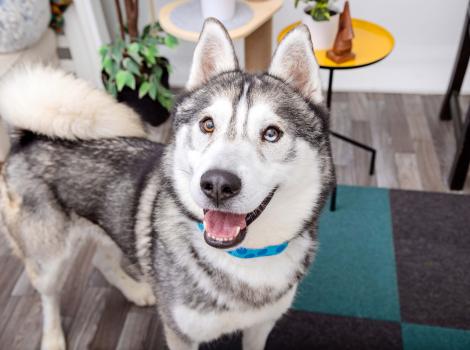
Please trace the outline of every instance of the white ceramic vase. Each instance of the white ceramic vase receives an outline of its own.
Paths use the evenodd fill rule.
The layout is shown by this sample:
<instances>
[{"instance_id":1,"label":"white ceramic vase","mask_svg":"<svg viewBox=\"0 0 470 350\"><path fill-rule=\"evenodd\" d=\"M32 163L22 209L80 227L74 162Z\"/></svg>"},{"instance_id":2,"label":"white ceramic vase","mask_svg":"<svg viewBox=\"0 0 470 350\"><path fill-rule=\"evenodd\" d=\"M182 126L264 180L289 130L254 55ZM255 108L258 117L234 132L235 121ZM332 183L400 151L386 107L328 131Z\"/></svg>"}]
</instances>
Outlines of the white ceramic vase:
<instances>
[{"instance_id":1,"label":"white ceramic vase","mask_svg":"<svg viewBox=\"0 0 470 350\"><path fill-rule=\"evenodd\" d=\"M21 50L33 44L40 39L47 28L51 17L49 0L24 0L20 1L12 0L0 0L0 53L6 53Z\"/></svg>"},{"instance_id":2,"label":"white ceramic vase","mask_svg":"<svg viewBox=\"0 0 470 350\"><path fill-rule=\"evenodd\" d=\"M222 21L230 20L234 16L236 7L236 0L201 0L202 14L204 18L213 17L218 19Z\"/></svg>"},{"instance_id":3,"label":"white ceramic vase","mask_svg":"<svg viewBox=\"0 0 470 350\"><path fill-rule=\"evenodd\" d=\"M339 18L339 14L337 13L331 16L329 21L316 21L307 13L303 12L302 23L306 25L309 29L311 34L313 45L315 50L320 50L329 49L333 47L334 41L338 30Z\"/></svg>"}]
</instances>

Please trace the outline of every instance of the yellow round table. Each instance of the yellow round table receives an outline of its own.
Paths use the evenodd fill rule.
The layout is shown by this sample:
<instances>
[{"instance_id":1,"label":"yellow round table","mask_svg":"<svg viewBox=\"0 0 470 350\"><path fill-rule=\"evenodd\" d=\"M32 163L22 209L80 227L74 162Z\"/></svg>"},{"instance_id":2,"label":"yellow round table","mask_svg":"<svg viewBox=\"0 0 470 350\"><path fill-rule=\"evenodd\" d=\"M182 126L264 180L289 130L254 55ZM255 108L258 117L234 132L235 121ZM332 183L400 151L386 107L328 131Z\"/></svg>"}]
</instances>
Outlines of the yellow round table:
<instances>
[{"instance_id":1,"label":"yellow round table","mask_svg":"<svg viewBox=\"0 0 470 350\"><path fill-rule=\"evenodd\" d=\"M352 23L355 36L353 40L353 51L356 55L355 59L339 64L329 59L326 55L327 50L315 50L315 54L317 61L321 68L334 69L350 69L362 67L376 63L380 61L389 55L393 49L394 45L394 39L390 32L381 26L369 21L353 18ZM279 43L287 33L302 23L300 21L292 24L283 29L279 34L277 38Z\"/></svg>"},{"instance_id":2,"label":"yellow round table","mask_svg":"<svg viewBox=\"0 0 470 350\"><path fill-rule=\"evenodd\" d=\"M359 19L352 19L352 24L355 36L353 40L353 51L356 55L355 59L339 64L329 59L326 54L327 50L313 50L320 68L329 69L329 77L326 106L331 109L333 74L336 69L353 69L367 66L379 62L389 55L393 49L394 45L394 39L390 32L381 26L371 22ZM376 149L333 131L330 131L332 135L355 146L363 149L371 153L371 158L369 174L373 176L375 169ZM277 38L279 43L287 33L302 23L299 21L288 26L281 31ZM336 208L336 188L335 186L330 203L330 210L334 211Z\"/></svg>"}]
</instances>

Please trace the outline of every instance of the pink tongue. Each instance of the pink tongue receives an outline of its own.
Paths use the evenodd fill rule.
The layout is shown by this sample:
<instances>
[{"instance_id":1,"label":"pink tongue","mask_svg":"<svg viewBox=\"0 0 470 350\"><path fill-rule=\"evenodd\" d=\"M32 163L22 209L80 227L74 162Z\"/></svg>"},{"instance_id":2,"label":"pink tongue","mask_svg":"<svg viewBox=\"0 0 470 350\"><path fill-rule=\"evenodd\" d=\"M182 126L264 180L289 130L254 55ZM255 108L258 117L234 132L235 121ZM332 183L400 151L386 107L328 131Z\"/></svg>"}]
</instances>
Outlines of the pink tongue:
<instances>
[{"instance_id":1,"label":"pink tongue","mask_svg":"<svg viewBox=\"0 0 470 350\"><path fill-rule=\"evenodd\" d=\"M239 214L227 213L216 211L209 210L204 217L204 224L206 232L211 236L222 238L232 238L236 236L238 232L237 232L239 227L241 231L246 227L245 214Z\"/></svg>"}]
</instances>

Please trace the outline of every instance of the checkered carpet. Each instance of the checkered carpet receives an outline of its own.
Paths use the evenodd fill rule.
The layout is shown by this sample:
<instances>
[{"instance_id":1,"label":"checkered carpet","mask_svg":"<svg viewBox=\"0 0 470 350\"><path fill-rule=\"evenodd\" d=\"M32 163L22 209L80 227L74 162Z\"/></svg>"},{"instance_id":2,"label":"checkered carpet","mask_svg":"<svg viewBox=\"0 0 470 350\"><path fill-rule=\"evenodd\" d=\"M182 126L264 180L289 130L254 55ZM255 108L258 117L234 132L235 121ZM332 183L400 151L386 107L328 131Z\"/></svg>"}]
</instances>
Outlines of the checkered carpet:
<instances>
[{"instance_id":1,"label":"checkered carpet","mask_svg":"<svg viewBox=\"0 0 470 350\"><path fill-rule=\"evenodd\" d=\"M320 250L310 272L301 285L293 308L278 324L268 339L267 349L396 349L413 350L470 349L470 196L341 186L338 191L338 210L333 213L326 210L321 218L319 238ZM235 335L205 347L211 349L240 349L240 337Z\"/></svg>"}]
</instances>

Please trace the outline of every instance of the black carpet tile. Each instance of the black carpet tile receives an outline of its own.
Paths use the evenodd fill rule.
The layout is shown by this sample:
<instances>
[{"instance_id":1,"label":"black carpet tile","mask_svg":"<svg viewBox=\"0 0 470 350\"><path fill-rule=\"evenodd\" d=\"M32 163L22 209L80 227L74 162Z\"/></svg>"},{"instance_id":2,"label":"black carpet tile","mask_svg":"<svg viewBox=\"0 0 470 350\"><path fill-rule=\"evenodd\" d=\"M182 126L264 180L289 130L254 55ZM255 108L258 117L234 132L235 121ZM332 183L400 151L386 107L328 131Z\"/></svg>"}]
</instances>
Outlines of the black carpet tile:
<instances>
[{"instance_id":1,"label":"black carpet tile","mask_svg":"<svg viewBox=\"0 0 470 350\"><path fill-rule=\"evenodd\" d=\"M470 329L470 197L444 194L408 191L392 191L390 193L398 282L402 321L446 327Z\"/></svg>"},{"instance_id":2,"label":"black carpet tile","mask_svg":"<svg viewBox=\"0 0 470 350\"><path fill-rule=\"evenodd\" d=\"M279 350L284 349L313 349L317 350L329 349L333 350L380 349L387 350L398 349L402 349L401 332L401 328L399 322L394 322L328 315L312 313L301 311L291 311L279 321L268 340L267 349Z\"/></svg>"},{"instance_id":3,"label":"black carpet tile","mask_svg":"<svg viewBox=\"0 0 470 350\"><path fill-rule=\"evenodd\" d=\"M401 328L399 323L393 322L327 315L301 311L289 311L277 324L270 335L265 350L285 350L289 349L304 350L374 350L378 349L385 350L402 349ZM241 350L241 334L228 336L215 342L201 346L200 350Z\"/></svg>"}]
</instances>

